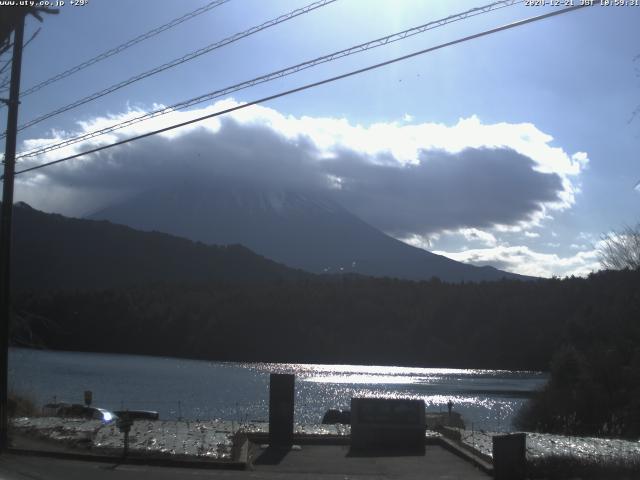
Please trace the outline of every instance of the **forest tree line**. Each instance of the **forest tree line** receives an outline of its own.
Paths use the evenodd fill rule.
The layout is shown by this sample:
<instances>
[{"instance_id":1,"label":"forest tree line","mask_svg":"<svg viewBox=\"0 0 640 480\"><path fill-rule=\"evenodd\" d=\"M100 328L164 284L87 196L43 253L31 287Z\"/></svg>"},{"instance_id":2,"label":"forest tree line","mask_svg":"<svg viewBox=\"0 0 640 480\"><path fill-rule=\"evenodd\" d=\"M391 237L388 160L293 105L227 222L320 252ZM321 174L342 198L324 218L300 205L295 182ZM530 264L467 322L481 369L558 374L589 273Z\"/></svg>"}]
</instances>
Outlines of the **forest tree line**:
<instances>
[{"instance_id":1,"label":"forest tree line","mask_svg":"<svg viewBox=\"0 0 640 480\"><path fill-rule=\"evenodd\" d=\"M438 281L416 282L353 276L296 278L248 284L218 282L202 284L155 284L142 287L93 290L24 290L15 295L14 343L69 350L162 355L218 360L339 363L529 370L551 370L551 382L520 420L523 426L552 431L640 436L640 270L598 272L586 278L553 279L527 282L514 281L450 284Z\"/></svg>"}]
</instances>

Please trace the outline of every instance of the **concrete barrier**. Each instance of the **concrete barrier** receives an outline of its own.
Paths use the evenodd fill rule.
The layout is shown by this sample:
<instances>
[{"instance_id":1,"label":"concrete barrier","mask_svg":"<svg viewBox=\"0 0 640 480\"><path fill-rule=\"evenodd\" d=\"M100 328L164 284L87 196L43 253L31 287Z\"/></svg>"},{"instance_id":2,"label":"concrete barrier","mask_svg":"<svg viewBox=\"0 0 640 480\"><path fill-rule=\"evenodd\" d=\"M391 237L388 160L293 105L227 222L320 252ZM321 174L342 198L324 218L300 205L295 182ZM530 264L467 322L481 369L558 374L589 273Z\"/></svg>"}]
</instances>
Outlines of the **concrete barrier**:
<instances>
[{"instance_id":1,"label":"concrete barrier","mask_svg":"<svg viewBox=\"0 0 640 480\"><path fill-rule=\"evenodd\" d=\"M353 449L376 448L424 448L426 427L424 400L365 398L351 398L351 444Z\"/></svg>"},{"instance_id":2,"label":"concrete barrier","mask_svg":"<svg viewBox=\"0 0 640 480\"><path fill-rule=\"evenodd\" d=\"M497 480L524 480L526 473L526 434L522 433L493 436L493 458L494 478Z\"/></svg>"}]
</instances>

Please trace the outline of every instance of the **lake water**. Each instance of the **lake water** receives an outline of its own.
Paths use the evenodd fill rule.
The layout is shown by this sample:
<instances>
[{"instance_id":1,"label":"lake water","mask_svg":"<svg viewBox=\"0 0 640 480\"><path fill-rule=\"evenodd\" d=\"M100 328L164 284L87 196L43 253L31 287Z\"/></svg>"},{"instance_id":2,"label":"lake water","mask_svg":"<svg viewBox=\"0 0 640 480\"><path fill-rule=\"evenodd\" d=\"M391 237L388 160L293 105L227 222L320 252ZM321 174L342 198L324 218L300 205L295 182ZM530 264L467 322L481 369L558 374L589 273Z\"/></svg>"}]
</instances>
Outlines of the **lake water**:
<instances>
[{"instance_id":1,"label":"lake water","mask_svg":"<svg viewBox=\"0 0 640 480\"><path fill-rule=\"evenodd\" d=\"M269 373L296 373L295 421L300 423L315 424L320 422L325 411L330 408L349 408L350 398L355 396L424 399L428 411L446 411L446 404L451 399L455 410L462 414L467 427L492 431L509 431L514 415L534 390L542 388L548 377L545 373L484 370L345 365L224 363L161 357L33 350L25 349L10 349L9 383L13 391L28 395L39 405L55 400L82 403L84 390L93 391L93 405L111 410L127 408L157 410L163 419L226 419L241 422L253 420L267 421L268 415L268 393Z\"/></svg>"}]
</instances>

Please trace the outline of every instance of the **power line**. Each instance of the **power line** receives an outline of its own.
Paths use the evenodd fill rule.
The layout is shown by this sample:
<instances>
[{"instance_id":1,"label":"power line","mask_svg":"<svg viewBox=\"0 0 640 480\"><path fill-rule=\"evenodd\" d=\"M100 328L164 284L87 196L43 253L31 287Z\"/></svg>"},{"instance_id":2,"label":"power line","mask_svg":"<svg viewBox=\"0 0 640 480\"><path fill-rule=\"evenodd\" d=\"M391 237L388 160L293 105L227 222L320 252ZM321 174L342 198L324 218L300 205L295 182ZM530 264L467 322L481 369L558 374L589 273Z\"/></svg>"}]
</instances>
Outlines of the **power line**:
<instances>
[{"instance_id":1,"label":"power line","mask_svg":"<svg viewBox=\"0 0 640 480\"><path fill-rule=\"evenodd\" d=\"M24 44L22 48L25 49L37 36L41 30L41 28L38 28ZM9 89L8 85L10 84L10 81L7 77L7 80L3 82L0 86L3 91L7 91ZM12 64L11 60L7 60L7 61L0 69L0 76L8 66ZM6 88L2 88L6 86ZM10 45L13 46L13 44Z\"/></svg>"},{"instance_id":2,"label":"power line","mask_svg":"<svg viewBox=\"0 0 640 480\"><path fill-rule=\"evenodd\" d=\"M179 65L244 38L266 29L337 1L338 0L319 0L304 7L297 9L242 32L236 34L197 50L147 71L120 82L46 114L19 126L17 131L21 131L27 128L59 114L67 111L97 99L143 79Z\"/></svg>"},{"instance_id":3,"label":"power line","mask_svg":"<svg viewBox=\"0 0 640 480\"><path fill-rule=\"evenodd\" d=\"M523 2L523 0L503 0L480 7L475 8L396 33L326 55L240 83L211 92L165 107L147 113L119 123L63 141L20 154L17 158L22 158L40 155L55 150L129 126L156 117L217 98L248 88L296 73L314 66L392 43L452 23Z\"/></svg>"},{"instance_id":4,"label":"power line","mask_svg":"<svg viewBox=\"0 0 640 480\"><path fill-rule=\"evenodd\" d=\"M226 3L231 0L215 0L193 11L172 20L164 24L134 38L122 44L110 49L50 78L39 83L20 93L22 98L58 81L74 74L86 68L121 52L143 41L148 39L191 19L198 16Z\"/></svg>"},{"instance_id":5,"label":"power line","mask_svg":"<svg viewBox=\"0 0 640 480\"><path fill-rule=\"evenodd\" d=\"M6 60L3 66L1 67L0 68L0 74L1 74L12 64L11 59L7 59L9 60ZM11 46L14 44L10 44ZM0 54L1 56L1 52ZM8 82L7 83L8 85Z\"/></svg>"},{"instance_id":6,"label":"power line","mask_svg":"<svg viewBox=\"0 0 640 480\"><path fill-rule=\"evenodd\" d=\"M325 79L272 95L247 103L166 127L160 129L89 150L53 161L16 171L14 175L20 174L36 170L111 148L135 141L188 125L219 116L295 93L320 86L376 69L444 48L517 27L586 7L592 5L586 4L566 8L539 15L464 37L382 62L336 76Z\"/></svg>"}]
</instances>

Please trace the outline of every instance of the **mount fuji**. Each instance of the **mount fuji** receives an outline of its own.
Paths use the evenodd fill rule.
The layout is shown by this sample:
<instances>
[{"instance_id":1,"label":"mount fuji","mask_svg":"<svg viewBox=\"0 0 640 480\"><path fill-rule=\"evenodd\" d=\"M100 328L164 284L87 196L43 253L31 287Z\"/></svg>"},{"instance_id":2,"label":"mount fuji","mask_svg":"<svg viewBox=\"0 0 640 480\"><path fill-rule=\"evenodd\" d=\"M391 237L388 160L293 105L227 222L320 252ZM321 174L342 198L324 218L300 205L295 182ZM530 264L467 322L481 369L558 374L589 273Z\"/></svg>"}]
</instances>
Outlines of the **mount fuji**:
<instances>
[{"instance_id":1,"label":"mount fuji","mask_svg":"<svg viewBox=\"0 0 640 480\"><path fill-rule=\"evenodd\" d=\"M529 278L487 266L479 267L463 263L405 244L368 224L335 202L320 194L231 182L208 185L196 182L176 184L170 188L153 188L95 212L87 218L98 220L107 220L145 231L158 231L209 244L240 244L272 260L314 273L354 273L373 276L417 280L428 280L434 277L450 282Z\"/></svg>"}]
</instances>

